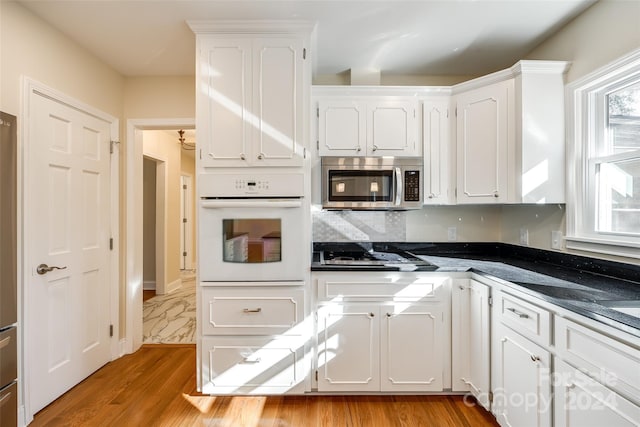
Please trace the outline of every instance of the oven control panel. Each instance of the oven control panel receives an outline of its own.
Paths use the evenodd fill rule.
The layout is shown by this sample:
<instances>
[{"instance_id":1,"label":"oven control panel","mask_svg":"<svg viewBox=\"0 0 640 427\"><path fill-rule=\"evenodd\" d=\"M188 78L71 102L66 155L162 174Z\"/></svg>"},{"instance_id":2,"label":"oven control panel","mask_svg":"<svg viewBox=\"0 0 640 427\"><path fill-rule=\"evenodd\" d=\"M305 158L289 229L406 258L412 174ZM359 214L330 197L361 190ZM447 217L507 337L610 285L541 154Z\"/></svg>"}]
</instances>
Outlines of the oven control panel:
<instances>
[{"instance_id":1,"label":"oven control panel","mask_svg":"<svg viewBox=\"0 0 640 427\"><path fill-rule=\"evenodd\" d=\"M249 174L241 173L208 173L199 175L197 188L200 198L248 197L302 197L304 194L304 175L300 173L267 173L259 174L253 173Z\"/></svg>"}]
</instances>

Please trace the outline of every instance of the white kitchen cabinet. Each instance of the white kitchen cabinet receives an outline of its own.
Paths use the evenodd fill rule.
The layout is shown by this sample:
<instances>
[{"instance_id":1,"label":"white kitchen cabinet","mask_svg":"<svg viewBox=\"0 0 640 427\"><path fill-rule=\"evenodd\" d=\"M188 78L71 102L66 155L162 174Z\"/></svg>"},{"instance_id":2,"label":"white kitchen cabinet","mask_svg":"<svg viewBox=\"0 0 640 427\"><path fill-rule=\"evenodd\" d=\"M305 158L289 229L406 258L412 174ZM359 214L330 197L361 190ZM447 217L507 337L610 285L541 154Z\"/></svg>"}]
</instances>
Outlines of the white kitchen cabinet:
<instances>
[{"instance_id":1,"label":"white kitchen cabinet","mask_svg":"<svg viewBox=\"0 0 640 427\"><path fill-rule=\"evenodd\" d=\"M196 116L198 156L200 167L285 166L301 166L305 152L308 129L305 122L309 110L306 105L310 86L310 67L305 54L310 28L300 25L289 31L287 26L258 26L252 29L251 23L238 29L228 24L189 23L197 36L197 69Z\"/></svg>"},{"instance_id":2,"label":"white kitchen cabinet","mask_svg":"<svg viewBox=\"0 0 640 427\"><path fill-rule=\"evenodd\" d=\"M640 407L614 391L583 373L579 370L556 358L554 373L555 382L554 387L554 427L599 427L603 426L632 427L640 425Z\"/></svg>"},{"instance_id":3,"label":"white kitchen cabinet","mask_svg":"<svg viewBox=\"0 0 640 427\"><path fill-rule=\"evenodd\" d=\"M513 99L513 80L507 80L461 93L456 96L457 118L457 202L461 204L466 203L504 203L508 201L509 158L510 131L509 118L509 107Z\"/></svg>"},{"instance_id":4,"label":"white kitchen cabinet","mask_svg":"<svg viewBox=\"0 0 640 427\"><path fill-rule=\"evenodd\" d=\"M472 279L455 279L452 284L452 391L469 391L485 409L490 409L490 401L489 396L490 390L490 306L489 300L491 287Z\"/></svg>"},{"instance_id":5,"label":"white kitchen cabinet","mask_svg":"<svg viewBox=\"0 0 640 427\"><path fill-rule=\"evenodd\" d=\"M381 392L415 392L440 391L449 386L450 380L445 367L445 361L450 355L449 303L450 279L446 276L421 273L389 271L372 273L368 272L314 272L313 279L318 297L317 316L317 389L322 392Z\"/></svg>"},{"instance_id":6,"label":"white kitchen cabinet","mask_svg":"<svg viewBox=\"0 0 640 427\"><path fill-rule=\"evenodd\" d=\"M383 305L354 303L350 304L331 304L320 307L318 313L318 391L414 391L443 391L443 357L442 353L443 337L444 311L440 304L387 304Z\"/></svg>"},{"instance_id":7,"label":"white kitchen cabinet","mask_svg":"<svg viewBox=\"0 0 640 427\"><path fill-rule=\"evenodd\" d=\"M456 111L457 189L457 203L564 203L565 140L564 129L564 76L569 64L561 61L520 61L509 69L454 86Z\"/></svg>"},{"instance_id":8,"label":"white kitchen cabinet","mask_svg":"<svg viewBox=\"0 0 640 427\"><path fill-rule=\"evenodd\" d=\"M414 99L403 99L395 97L373 97L369 99L353 97L317 97L318 113L318 147L320 156L338 156L342 157L359 156L387 156L416 157L422 155L422 145L418 136L418 122L417 118L418 102Z\"/></svg>"},{"instance_id":9,"label":"white kitchen cabinet","mask_svg":"<svg viewBox=\"0 0 640 427\"><path fill-rule=\"evenodd\" d=\"M455 181L451 175L451 171L456 169L452 163L451 154L456 151L451 149L450 131L451 123L449 114L450 102L449 97L432 97L422 100L422 131L424 162L424 204L449 204L454 202L452 185Z\"/></svg>"},{"instance_id":10,"label":"white kitchen cabinet","mask_svg":"<svg viewBox=\"0 0 640 427\"><path fill-rule=\"evenodd\" d=\"M551 355L549 351L535 344L501 323L494 324L493 338L496 351L492 353L493 361L492 365L493 381L492 387L493 395L492 410L501 426L536 427L551 426L552 405L551 380Z\"/></svg>"},{"instance_id":11,"label":"white kitchen cabinet","mask_svg":"<svg viewBox=\"0 0 640 427\"><path fill-rule=\"evenodd\" d=\"M198 341L199 362L199 390L206 394L297 394L305 392L309 387L310 357L309 357L311 330L305 319L305 291L304 282L264 282L250 286L227 282L207 282L198 287L197 295L199 307L198 318L200 337Z\"/></svg>"}]
</instances>

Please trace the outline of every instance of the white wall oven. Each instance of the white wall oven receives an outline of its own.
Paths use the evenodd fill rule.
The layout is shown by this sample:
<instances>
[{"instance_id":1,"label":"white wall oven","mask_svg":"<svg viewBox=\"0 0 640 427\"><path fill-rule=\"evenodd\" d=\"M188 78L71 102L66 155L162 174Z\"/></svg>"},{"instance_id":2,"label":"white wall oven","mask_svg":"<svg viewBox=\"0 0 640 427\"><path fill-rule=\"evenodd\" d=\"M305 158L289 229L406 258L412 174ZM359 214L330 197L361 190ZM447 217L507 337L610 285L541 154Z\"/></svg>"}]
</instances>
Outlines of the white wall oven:
<instances>
[{"instance_id":1,"label":"white wall oven","mask_svg":"<svg viewBox=\"0 0 640 427\"><path fill-rule=\"evenodd\" d=\"M307 263L304 252L300 247L304 224L303 193L304 183L302 174L210 174L201 176L199 184L200 192L199 247L200 267L199 276L201 282L258 282L303 280Z\"/></svg>"}]
</instances>

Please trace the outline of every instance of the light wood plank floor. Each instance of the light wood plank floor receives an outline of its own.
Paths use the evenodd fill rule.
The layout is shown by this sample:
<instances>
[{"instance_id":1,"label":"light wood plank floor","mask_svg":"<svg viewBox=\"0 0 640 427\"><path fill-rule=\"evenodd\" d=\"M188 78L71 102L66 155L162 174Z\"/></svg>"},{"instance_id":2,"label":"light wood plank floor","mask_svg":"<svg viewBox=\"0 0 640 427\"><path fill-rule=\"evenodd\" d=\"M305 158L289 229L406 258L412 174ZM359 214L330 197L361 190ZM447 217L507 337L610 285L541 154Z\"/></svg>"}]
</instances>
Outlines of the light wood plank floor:
<instances>
[{"instance_id":1,"label":"light wood plank floor","mask_svg":"<svg viewBox=\"0 0 640 427\"><path fill-rule=\"evenodd\" d=\"M498 426L494 418L479 406L467 406L461 396L350 396L220 397L204 396L195 392L195 345L144 345L138 352L121 358L105 366L37 414L31 426L169 426L282 427L351 426L356 427L417 426Z\"/></svg>"}]
</instances>

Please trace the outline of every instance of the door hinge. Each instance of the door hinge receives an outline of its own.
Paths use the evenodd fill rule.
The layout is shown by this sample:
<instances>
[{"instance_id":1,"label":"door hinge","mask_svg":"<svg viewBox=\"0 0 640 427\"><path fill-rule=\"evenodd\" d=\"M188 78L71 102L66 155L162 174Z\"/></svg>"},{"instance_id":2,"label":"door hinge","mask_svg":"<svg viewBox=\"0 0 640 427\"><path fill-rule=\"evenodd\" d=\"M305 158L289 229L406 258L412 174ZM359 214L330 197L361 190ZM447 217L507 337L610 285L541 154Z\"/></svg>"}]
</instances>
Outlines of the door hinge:
<instances>
[{"instance_id":1,"label":"door hinge","mask_svg":"<svg viewBox=\"0 0 640 427\"><path fill-rule=\"evenodd\" d=\"M306 48L303 48L303 59L306 59Z\"/></svg>"},{"instance_id":2,"label":"door hinge","mask_svg":"<svg viewBox=\"0 0 640 427\"><path fill-rule=\"evenodd\" d=\"M114 239L112 238L110 238L109 241L109 249L112 250L113 250L114 243Z\"/></svg>"},{"instance_id":3,"label":"door hinge","mask_svg":"<svg viewBox=\"0 0 640 427\"><path fill-rule=\"evenodd\" d=\"M318 119L319 117L319 106L316 110L316 113Z\"/></svg>"},{"instance_id":4,"label":"door hinge","mask_svg":"<svg viewBox=\"0 0 640 427\"><path fill-rule=\"evenodd\" d=\"M120 143L120 141L115 140L111 140L110 143L110 154L113 154L114 152L114 145Z\"/></svg>"},{"instance_id":5,"label":"door hinge","mask_svg":"<svg viewBox=\"0 0 640 427\"><path fill-rule=\"evenodd\" d=\"M187 218L183 218L183 222L182 220L183 223L187 223Z\"/></svg>"},{"instance_id":6,"label":"door hinge","mask_svg":"<svg viewBox=\"0 0 640 427\"><path fill-rule=\"evenodd\" d=\"M112 337L113 337L114 330L112 329L114 329L112 323L109 327L109 336Z\"/></svg>"},{"instance_id":7,"label":"door hinge","mask_svg":"<svg viewBox=\"0 0 640 427\"><path fill-rule=\"evenodd\" d=\"M185 257L187 256L187 252L185 252L187 251L183 252L182 256Z\"/></svg>"},{"instance_id":8,"label":"door hinge","mask_svg":"<svg viewBox=\"0 0 640 427\"><path fill-rule=\"evenodd\" d=\"M185 190L187 189L187 185L185 183L182 188Z\"/></svg>"},{"instance_id":9,"label":"door hinge","mask_svg":"<svg viewBox=\"0 0 640 427\"><path fill-rule=\"evenodd\" d=\"M199 159L202 160L202 151L200 148L199 153Z\"/></svg>"},{"instance_id":10,"label":"door hinge","mask_svg":"<svg viewBox=\"0 0 640 427\"><path fill-rule=\"evenodd\" d=\"M315 370L315 380L318 381L318 370Z\"/></svg>"},{"instance_id":11,"label":"door hinge","mask_svg":"<svg viewBox=\"0 0 640 427\"><path fill-rule=\"evenodd\" d=\"M488 305L491 306L493 305L493 298L494 297L490 296L488 298Z\"/></svg>"},{"instance_id":12,"label":"door hinge","mask_svg":"<svg viewBox=\"0 0 640 427\"><path fill-rule=\"evenodd\" d=\"M494 397L493 393L491 390L488 394L488 398L490 403L493 403Z\"/></svg>"}]
</instances>

